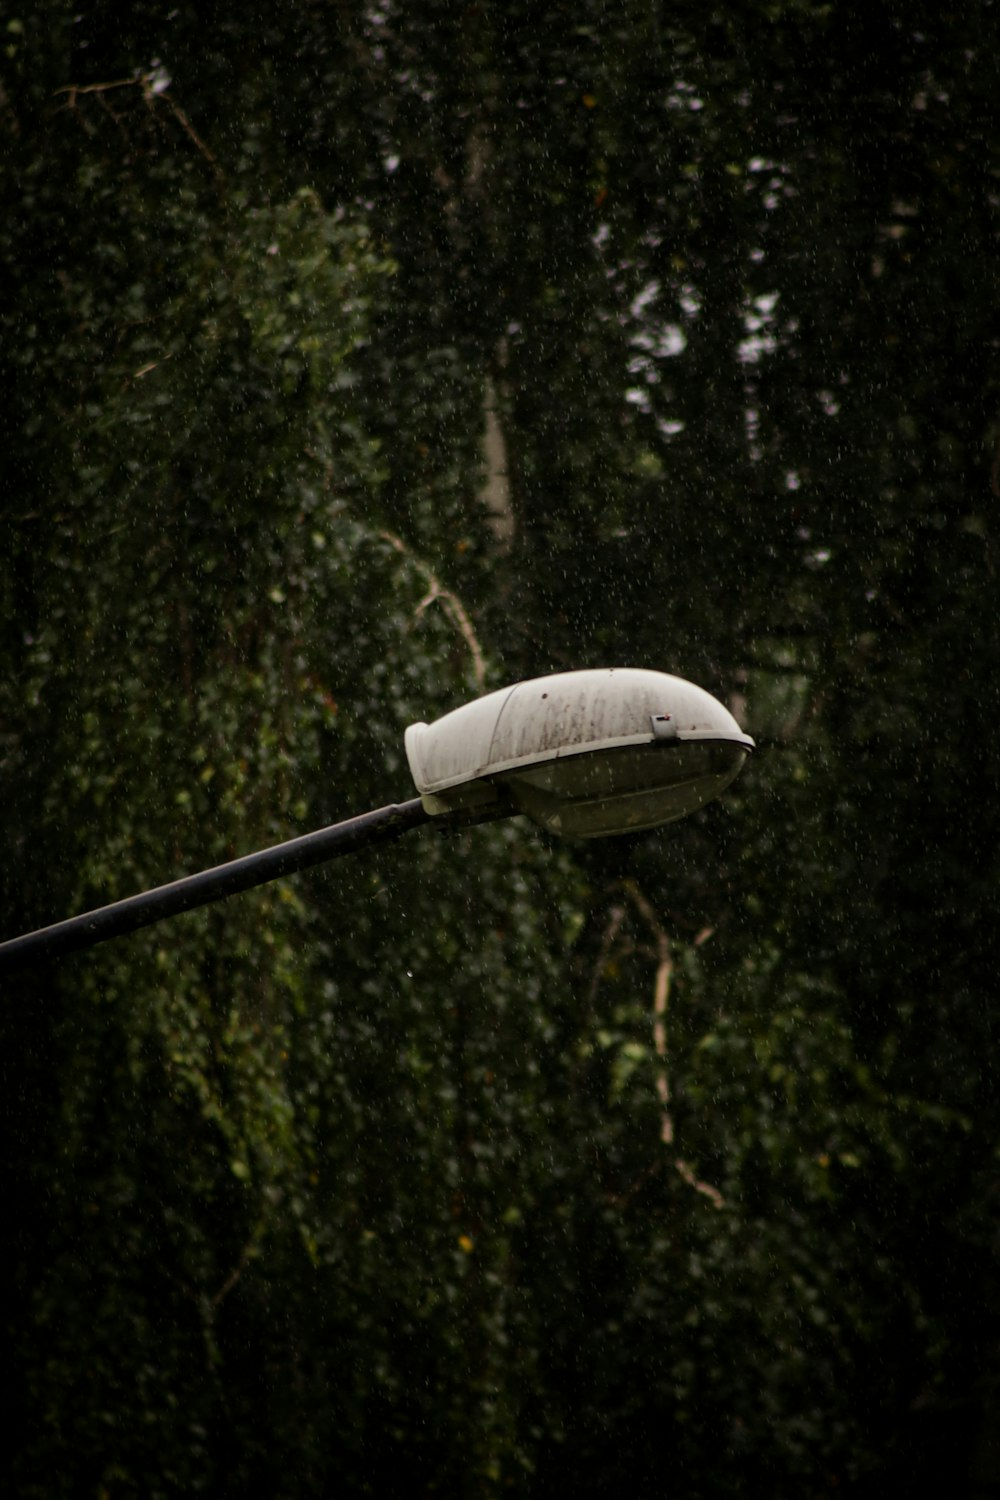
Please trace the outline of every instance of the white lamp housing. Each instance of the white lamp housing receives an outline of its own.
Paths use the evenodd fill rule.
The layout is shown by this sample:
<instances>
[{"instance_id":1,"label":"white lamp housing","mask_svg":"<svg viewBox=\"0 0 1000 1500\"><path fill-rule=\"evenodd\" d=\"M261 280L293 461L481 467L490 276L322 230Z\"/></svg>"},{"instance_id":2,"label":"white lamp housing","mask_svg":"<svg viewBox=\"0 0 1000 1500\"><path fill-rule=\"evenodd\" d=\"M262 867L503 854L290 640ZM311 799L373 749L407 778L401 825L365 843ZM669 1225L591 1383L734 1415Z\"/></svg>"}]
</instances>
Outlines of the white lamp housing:
<instances>
[{"instance_id":1,"label":"white lamp housing","mask_svg":"<svg viewBox=\"0 0 1000 1500\"><path fill-rule=\"evenodd\" d=\"M420 722L406 728L405 747L410 769L425 810L435 816L463 809L473 813L507 801L552 833L585 838L639 831L681 818L714 798L735 778L755 744L724 706L702 689L678 677L645 669L617 668L566 672L522 682L455 709L430 725Z\"/></svg>"}]
</instances>

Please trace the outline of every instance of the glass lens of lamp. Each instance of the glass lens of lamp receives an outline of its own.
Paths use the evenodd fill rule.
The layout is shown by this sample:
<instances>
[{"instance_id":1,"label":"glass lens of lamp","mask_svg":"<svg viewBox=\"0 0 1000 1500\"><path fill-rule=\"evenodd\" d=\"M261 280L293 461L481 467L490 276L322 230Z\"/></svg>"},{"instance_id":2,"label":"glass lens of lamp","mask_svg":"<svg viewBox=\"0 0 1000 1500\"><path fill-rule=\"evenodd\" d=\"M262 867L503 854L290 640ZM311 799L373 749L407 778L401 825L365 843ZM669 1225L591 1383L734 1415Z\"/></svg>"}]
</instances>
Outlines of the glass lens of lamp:
<instances>
[{"instance_id":1,"label":"glass lens of lamp","mask_svg":"<svg viewBox=\"0 0 1000 1500\"><path fill-rule=\"evenodd\" d=\"M636 832L677 820L705 805L725 789L741 770L749 751L744 746L722 741L678 742L624 747L620 749L558 758L503 778L518 809L552 833L570 837L589 838Z\"/></svg>"}]
</instances>

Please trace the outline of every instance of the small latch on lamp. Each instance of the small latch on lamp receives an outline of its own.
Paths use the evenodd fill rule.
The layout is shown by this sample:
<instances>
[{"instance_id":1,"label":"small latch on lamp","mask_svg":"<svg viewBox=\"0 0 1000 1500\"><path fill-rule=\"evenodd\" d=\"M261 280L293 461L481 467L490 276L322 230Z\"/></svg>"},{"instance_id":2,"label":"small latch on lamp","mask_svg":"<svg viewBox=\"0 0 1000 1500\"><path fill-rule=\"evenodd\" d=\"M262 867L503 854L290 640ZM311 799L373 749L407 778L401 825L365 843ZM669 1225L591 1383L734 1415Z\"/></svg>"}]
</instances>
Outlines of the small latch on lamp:
<instances>
[{"instance_id":1,"label":"small latch on lamp","mask_svg":"<svg viewBox=\"0 0 1000 1500\"><path fill-rule=\"evenodd\" d=\"M661 740L675 740L677 736L677 727L672 715L668 714L655 714L650 716L651 727L654 738Z\"/></svg>"}]
</instances>

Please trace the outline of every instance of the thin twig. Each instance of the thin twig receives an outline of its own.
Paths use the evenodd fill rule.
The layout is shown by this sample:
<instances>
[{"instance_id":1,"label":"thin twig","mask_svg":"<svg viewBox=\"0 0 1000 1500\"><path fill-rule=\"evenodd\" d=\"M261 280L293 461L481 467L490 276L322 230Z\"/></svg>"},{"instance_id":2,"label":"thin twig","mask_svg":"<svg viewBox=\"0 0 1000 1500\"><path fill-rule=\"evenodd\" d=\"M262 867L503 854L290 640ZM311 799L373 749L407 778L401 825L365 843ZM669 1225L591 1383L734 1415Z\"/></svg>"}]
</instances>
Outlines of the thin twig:
<instances>
[{"instance_id":1,"label":"thin twig","mask_svg":"<svg viewBox=\"0 0 1000 1500\"><path fill-rule=\"evenodd\" d=\"M673 968L670 942L652 907L633 879L623 882L630 898L651 931L655 942L656 968L654 981L653 1030L654 1047L660 1064L656 1084L662 1112L661 1139L668 1147L674 1143L674 1128L670 1107L670 1092L667 1065L666 1021Z\"/></svg>"},{"instance_id":2,"label":"thin twig","mask_svg":"<svg viewBox=\"0 0 1000 1500\"><path fill-rule=\"evenodd\" d=\"M141 78L133 76L128 78L105 83L96 83L89 85L83 85L73 84L62 87L54 91L56 95L66 94L71 96L69 102L71 106L75 104L76 96L94 93L102 93L124 87L133 87L141 82Z\"/></svg>"},{"instance_id":3,"label":"thin twig","mask_svg":"<svg viewBox=\"0 0 1000 1500\"><path fill-rule=\"evenodd\" d=\"M215 155L197 133L185 111L171 98L167 98L165 102L193 143L198 151L203 155L210 164L215 175L221 182L222 174ZM153 91L149 90L151 97Z\"/></svg>"},{"instance_id":4,"label":"thin twig","mask_svg":"<svg viewBox=\"0 0 1000 1500\"><path fill-rule=\"evenodd\" d=\"M209 1307L214 1311L240 1280L249 1263L257 1255L257 1247L255 1239L251 1239L244 1246L239 1259L217 1292L210 1298Z\"/></svg>"},{"instance_id":5,"label":"thin twig","mask_svg":"<svg viewBox=\"0 0 1000 1500\"><path fill-rule=\"evenodd\" d=\"M131 87L141 89L144 102L151 115L156 119L155 104L161 100L173 115L196 149L209 163L216 178L222 183L223 177L215 155L196 130L184 109L165 93L164 88L156 88L157 72L149 72L128 78L87 85L71 84L56 90L55 95L67 95L66 108L75 111L78 99L85 95L96 95L101 106L124 131L123 125L104 97L110 91Z\"/></svg>"},{"instance_id":6,"label":"thin twig","mask_svg":"<svg viewBox=\"0 0 1000 1500\"><path fill-rule=\"evenodd\" d=\"M445 611L464 639L470 651L477 686L482 690L485 686L486 671L484 657L471 620L458 597L443 585L428 565L413 553L397 535L388 531L381 531L380 536L402 555L408 558L429 584L428 592L417 607L415 618L419 618L426 608L435 601L440 601Z\"/></svg>"},{"instance_id":7,"label":"thin twig","mask_svg":"<svg viewBox=\"0 0 1000 1500\"><path fill-rule=\"evenodd\" d=\"M597 959L595 963L588 992L588 1010L592 1009L601 981L609 960L612 948L627 914L626 906L616 905L611 908L609 919L603 934Z\"/></svg>"},{"instance_id":8,"label":"thin twig","mask_svg":"<svg viewBox=\"0 0 1000 1500\"><path fill-rule=\"evenodd\" d=\"M675 1145L675 1131L671 1108L667 1046L667 1017L673 968L672 951L669 937L650 903L633 879L622 882L626 892L652 934L655 946L656 969L654 981L653 1024L653 1041L659 1064L656 1086L661 1108L661 1140L669 1149ZM716 1188L698 1177L684 1158L672 1155L673 1164L679 1175L692 1189L708 1199L716 1209L724 1208L724 1199ZM711 932L703 931L697 941L705 941Z\"/></svg>"},{"instance_id":9,"label":"thin twig","mask_svg":"<svg viewBox=\"0 0 1000 1500\"><path fill-rule=\"evenodd\" d=\"M725 1205L725 1200L719 1191L712 1185L696 1177L686 1161L679 1157L675 1157L674 1164L682 1179L697 1192L708 1198L716 1209L721 1210Z\"/></svg>"}]
</instances>

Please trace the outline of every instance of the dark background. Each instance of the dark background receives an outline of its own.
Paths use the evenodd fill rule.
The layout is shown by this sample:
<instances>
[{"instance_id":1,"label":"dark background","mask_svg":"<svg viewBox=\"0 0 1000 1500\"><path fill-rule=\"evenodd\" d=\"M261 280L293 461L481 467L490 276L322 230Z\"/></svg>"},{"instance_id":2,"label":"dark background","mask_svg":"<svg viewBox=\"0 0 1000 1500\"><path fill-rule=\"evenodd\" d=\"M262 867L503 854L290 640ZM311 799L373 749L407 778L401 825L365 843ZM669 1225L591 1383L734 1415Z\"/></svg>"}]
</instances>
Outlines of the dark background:
<instances>
[{"instance_id":1,"label":"dark background","mask_svg":"<svg viewBox=\"0 0 1000 1500\"><path fill-rule=\"evenodd\" d=\"M3 935L10 935L410 793L401 730L503 682L573 666L641 664L689 677L728 701L760 749L730 794L675 829L591 846L562 847L515 821L443 839L430 831L8 981L0 1015L7 1367L16 1372L3 1461L17 1496L432 1494L876 1496L922 1485L981 1498L1000 1493L995 918L997 870L1000 98L995 4L599 3L90 4L21 6L0 23L0 650Z\"/></svg>"}]
</instances>

